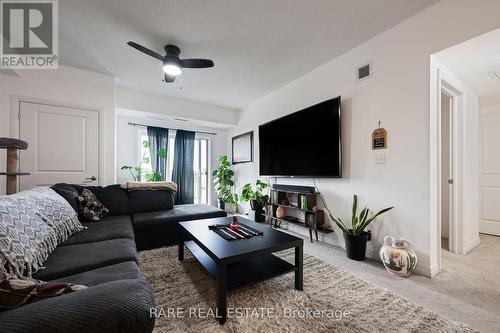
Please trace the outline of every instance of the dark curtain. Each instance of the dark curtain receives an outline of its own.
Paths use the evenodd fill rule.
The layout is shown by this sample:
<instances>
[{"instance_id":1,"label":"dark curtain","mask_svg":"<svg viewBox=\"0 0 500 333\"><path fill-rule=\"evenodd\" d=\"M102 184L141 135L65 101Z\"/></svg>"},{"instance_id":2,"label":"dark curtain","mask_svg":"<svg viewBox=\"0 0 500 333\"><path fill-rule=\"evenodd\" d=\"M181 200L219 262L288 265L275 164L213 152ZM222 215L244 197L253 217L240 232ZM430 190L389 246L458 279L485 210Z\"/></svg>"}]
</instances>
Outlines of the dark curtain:
<instances>
[{"instance_id":1,"label":"dark curtain","mask_svg":"<svg viewBox=\"0 0 500 333\"><path fill-rule=\"evenodd\" d=\"M175 140L173 167L172 181L177 184L177 192L175 196L175 204L192 204L194 201L194 172L193 168L194 164L194 150L195 132L181 130L177 130Z\"/></svg>"},{"instance_id":2,"label":"dark curtain","mask_svg":"<svg viewBox=\"0 0 500 333\"><path fill-rule=\"evenodd\" d=\"M168 129L150 126L147 126L147 130L149 145L152 169L153 173L158 173L162 181L166 180L166 159L162 157L158 156L158 151L163 148L167 153L168 143Z\"/></svg>"}]
</instances>

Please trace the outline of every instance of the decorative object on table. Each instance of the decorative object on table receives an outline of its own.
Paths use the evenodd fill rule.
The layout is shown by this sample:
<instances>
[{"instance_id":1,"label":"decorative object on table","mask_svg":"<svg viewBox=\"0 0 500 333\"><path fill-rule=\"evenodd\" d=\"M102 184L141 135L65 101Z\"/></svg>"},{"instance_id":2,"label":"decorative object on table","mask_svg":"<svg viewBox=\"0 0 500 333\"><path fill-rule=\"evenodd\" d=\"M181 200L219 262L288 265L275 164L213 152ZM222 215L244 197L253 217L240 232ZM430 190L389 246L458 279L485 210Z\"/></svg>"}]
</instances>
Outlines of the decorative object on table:
<instances>
[{"instance_id":1,"label":"decorative object on table","mask_svg":"<svg viewBox=\"0 0 500 333\"><path fill-rule=\"evenodd\" d=\"M344 222L339 218L334 216L326 206L324 207L328 212L330 217L343 232L345 241L346 251L347 258L360 261L365 259L366 245L367 241L371 240L371 233L364 230L370 223L374 221L376 217L394 208L395 207L384 208L369 218L368 215L371 211L366 207L358 214L357 204L358 206L358 196L354 194L353 201L351 223L351 228L348 228Z\"/></svg>"},{"instance_id":2,"label":"decorative object on table","mask_svg":"<svg viewBox=\"0 0 500 333\"><path fill-rule=\"evenodd\" d=\"M231 221L230 228L233 230L237 230L238 228L238 220L236 216L233 216L232 219L232 223Z\"/></svg>"},{"instance_id":3,"label":"decorative object on table","mask_svg":"<svg viewBox=\"0 0 500 333\"><path fill-rule=\"evenodd\" d=\"M6 194L10 195L17 192L17 177L29 175L29 173L21 172L18 169L18 163L19 159L18 154L18 150L26 150L28 147L28 143L18 139L1 137L0 140L0 149L7 149L7 165L6 172L0 172L0 175L6 175Z\"/></svg>"},{"instance_id":4,"label":"decorative object on table","mask_svg":"<svg viewBox=\"0 0 500 333\"><path fill-rule=\"evenodd\" d=\"M233 228L234 220L237 217L233 217L233 222L230 224L222 224L212 225L208 228L213 231L223 238L230 241L234 240L250 238L256 236L263 235L263 232L250 227L245 224L236 222L236 228Z\"/></svg>"},{"instance_id":5,"label":"decorative object on table","mask_svg":"<svg viewBox=\"0 0 500 333\"><path fill-rule=\"evenodd\" d=\"M218 207L221 209L225 209L225 204L229 199L231 195L231 189L234 184L234 172L231 168L231 165L227 156L228 155L221 155L219 158L219 165L212 173L212 177L214 178L215 190L217 195L218 201Z\"/></svg>"},{"instance_id":6,"label":"decorative object on table","mask_svg":"<svg viewBox=\"0 0 500 333\"><path fill-rule=\"evenodd\" d=\"M255 190L253 190L252 186L249 182L243 186L241 194L241 201L244 202L250 201L250 206L253 211L251 215L253 215L253 220L256 222L265 222L265 215L263 209L269 201L269 195L262 193L269 187L267 183L257 180L256 183Z\"/></svg>"},{"instance_id":7,"label":"decorative object on table","mask_svg":"<svg viewBox=\"0 0 500 333\"><path fill-rule=\"evenodd\" d=\"M410 275L417 265L417 257L415 253L412 249L412 245L408 240L398 237L386 236L384 239L384 244L380 250L380 257L387 271L397 276L406 277Z\"/></svg>"},{"instance_id":8,"label":"decorative object on table","mask_svg":"<svg viewBox=\"0 0 500 333\"><path fill-rule=\"evenodd\" d=\"M149 151L150 145L149 141L145 140L141 143L145 149L138 165L137 166L123 165L120 170L128 170L131 175L133 180L140 183L143 179L143 170L142 165L145 163L150 163L150 159L147 155ZM162 176L158 173L144 173L144 180L147 182L154 182L161 181ZM159 158L166 159L167 155L166 149L160 148L157 153Z\"/></svg>"},{"instance_id":9,"label":"decorative object on table","mask_svg":"<svg viewBox=\"0 0 500 333\"><path fill-rule=\"evenodd\" d=\"M381 123L379 120L378 127L378 128L373 131L372 134L372 150L385 149L387 148L387 131L383 128L380 127Z\"/></svg>"},{"instance_id":10,"label":"decorative object on table","mask_svg":"<svg viewBox=\"0 0 500 333\"><path fill-rule=\"evenodd\" d=\"M232 138L232 164L252 162L253 160L253 131L251 131L246 133L236 136Z\"/></svg>"}]
</instances>

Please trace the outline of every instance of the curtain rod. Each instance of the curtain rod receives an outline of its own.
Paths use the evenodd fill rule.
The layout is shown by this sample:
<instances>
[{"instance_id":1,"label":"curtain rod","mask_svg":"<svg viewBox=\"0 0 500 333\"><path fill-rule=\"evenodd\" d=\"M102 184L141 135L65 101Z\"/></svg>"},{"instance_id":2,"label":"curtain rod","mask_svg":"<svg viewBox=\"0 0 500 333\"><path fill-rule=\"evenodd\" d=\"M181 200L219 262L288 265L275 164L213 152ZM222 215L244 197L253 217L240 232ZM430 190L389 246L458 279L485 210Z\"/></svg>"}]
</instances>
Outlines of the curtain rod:
<instances>
[{"instance_id":1,"label":"curtain rod","mask_svg":"<svg viewBox=\"0 0 500 333\"><path fill-rule=\"evenodd\" d=\"M130 122L128 122L128 125L135 126L148 127L149 125L142 124ZM213 132L196 131L194 132L204 134L211 135L217 135L217 133ZM169 128L167 129L178 130L182 130L184 129L173 128Z\"/></svg>"}]
</instances>

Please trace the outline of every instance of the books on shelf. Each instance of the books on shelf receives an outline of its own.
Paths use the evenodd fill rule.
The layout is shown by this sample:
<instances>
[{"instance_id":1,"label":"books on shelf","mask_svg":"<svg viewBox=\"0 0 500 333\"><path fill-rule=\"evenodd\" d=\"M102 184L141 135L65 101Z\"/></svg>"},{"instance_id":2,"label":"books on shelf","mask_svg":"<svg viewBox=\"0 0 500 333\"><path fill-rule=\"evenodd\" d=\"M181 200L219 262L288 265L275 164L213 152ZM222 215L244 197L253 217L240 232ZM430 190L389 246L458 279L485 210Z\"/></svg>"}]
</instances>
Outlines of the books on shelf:
<instances>
[{"instance_id":1,"label":"books on shelf","mask_svg":"<svg viewBox=\"0 0 500 333\"><path fill-rule=\"evenodd\" d=\"M308 200L307 195L300 195L299 198L299 205L298 205L301 210L308 210Z\"/></svg>"}]
</instances>

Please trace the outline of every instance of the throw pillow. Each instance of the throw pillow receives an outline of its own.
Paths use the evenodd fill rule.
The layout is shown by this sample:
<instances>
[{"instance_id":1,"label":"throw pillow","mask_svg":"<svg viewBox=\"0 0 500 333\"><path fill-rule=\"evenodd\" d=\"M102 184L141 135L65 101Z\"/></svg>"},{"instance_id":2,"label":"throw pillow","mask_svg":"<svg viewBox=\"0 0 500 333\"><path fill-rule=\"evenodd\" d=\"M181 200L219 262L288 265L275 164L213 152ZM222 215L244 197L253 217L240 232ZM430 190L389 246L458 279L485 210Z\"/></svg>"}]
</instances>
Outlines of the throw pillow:
<instances>
[{"instance_id":1,"label":"throw pillow","mask_svg":"<svg viewBox=\"0 0 500 333\"><path fill-rule=\"evenodd\" d=\"M86 288L86 286L68 283L46 282L42 282L31 279L20 279L14 275L2 272L0 272L0 310L4 310L16 308L24 304L46 298L53 297L81 290Z\"/></svg>"},{"instance_id":2,"label":"throw pillow","mask_svg":"<svg viewBox=\"0 0 500 333\"><path fill-rule=\"evenodd\" d=\"M84 189L81 194L78 198L80 211L84 218L91 221L99 221L110 212L97 198L90 190Z\"/></svg>"},{"instance_id":3,"label":"throw pillow","mask_svg":"<svg viewBox=\"0 0 500 333\"><path fill-rule=\"evenodd\" d=\"M59 183L54 185L50 188L52 189L66 200L77 213L78 213L78 198L79 194L76 189L71 186L71 185L63 183Z\"/></svg>"}]
</instances>

